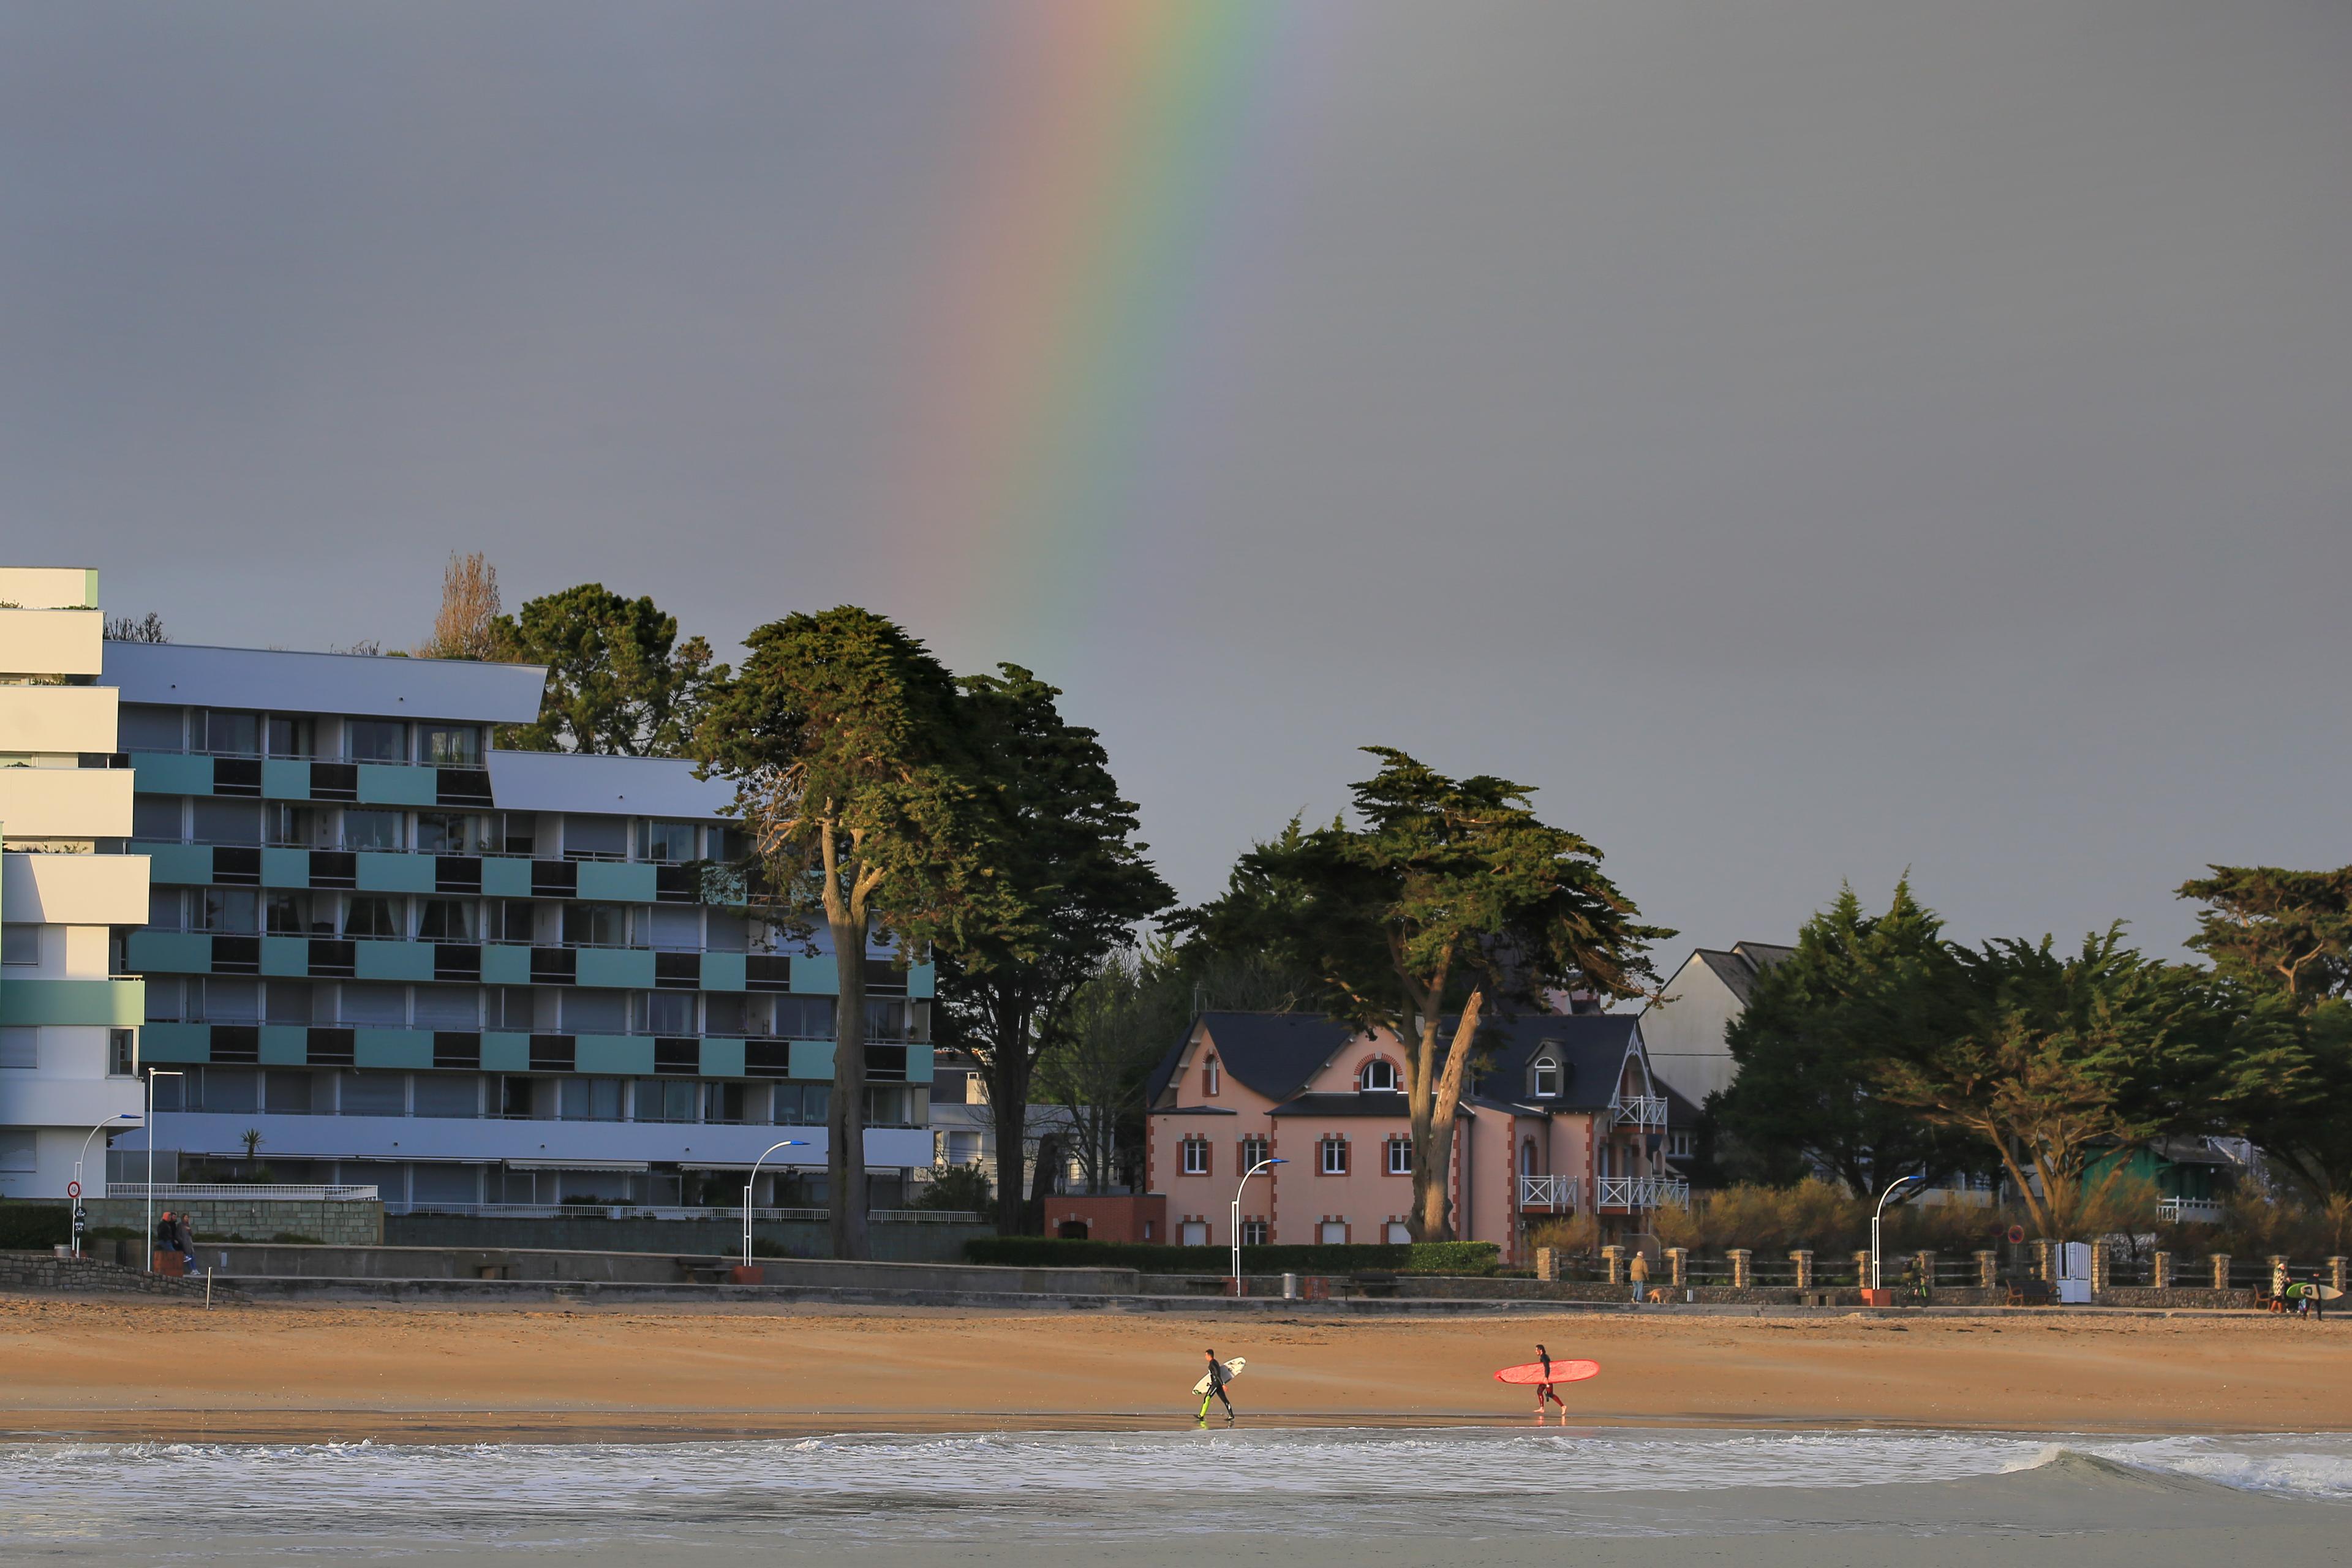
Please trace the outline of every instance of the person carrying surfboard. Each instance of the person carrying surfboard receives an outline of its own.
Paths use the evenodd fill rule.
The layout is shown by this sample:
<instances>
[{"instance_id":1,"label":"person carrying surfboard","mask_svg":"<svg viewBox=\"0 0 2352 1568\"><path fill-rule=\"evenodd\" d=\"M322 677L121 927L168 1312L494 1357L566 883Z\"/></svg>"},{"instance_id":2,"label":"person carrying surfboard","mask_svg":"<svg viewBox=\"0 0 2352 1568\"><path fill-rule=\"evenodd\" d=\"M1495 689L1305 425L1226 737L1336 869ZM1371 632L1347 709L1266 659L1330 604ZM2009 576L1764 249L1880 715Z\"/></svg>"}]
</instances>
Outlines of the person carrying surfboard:
<instances>
[{"instance_id":1,"label":"person carrying surfboard","mask_svg":"<svg viewBox=\"0 0 2352 1568\"><path fill-rule=\"evenodd\" d=\"M1544 1419L1546 1399L1560 1407L1560 1424L1565 1427L1567 1412L1564 1400L1560 1398L1549 1379L1551 1371L1551 1359L1545 1346L1539 1343L1537 1348L1546 1381L1538 1384L1535 1411L1537 1423L1539 1426Z\"/></svg>"},{"instance_id":2,"label":"person carrying surfboard","mask_svg":"<svg viewBox=\"0 0 2352 1568\"><path fill-rule=\"evenodd\" d=\"M1204 1426L1211 1401L1222 1402L1224 1405L1229 1426L1235 1420L1235 1413L1225 1389L1233 1375L1230 1368L1219 1361L1213 1348L1205 1351L1207 1370L1204 1381L1208 1385L1199 1411L1199 1420Z\"/></svg>"}]
</instances>

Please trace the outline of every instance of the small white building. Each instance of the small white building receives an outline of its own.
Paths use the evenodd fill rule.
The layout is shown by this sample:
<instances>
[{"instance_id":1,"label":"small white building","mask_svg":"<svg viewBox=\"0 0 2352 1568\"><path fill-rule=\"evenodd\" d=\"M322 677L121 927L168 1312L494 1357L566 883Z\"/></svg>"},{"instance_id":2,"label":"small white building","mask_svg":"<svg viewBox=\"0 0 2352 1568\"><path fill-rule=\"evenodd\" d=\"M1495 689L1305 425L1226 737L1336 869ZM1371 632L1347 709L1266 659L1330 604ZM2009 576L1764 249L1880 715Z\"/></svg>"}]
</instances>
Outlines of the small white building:
<instances>
[{"instance_id":1,"label":"small white building","mask_svg":"<svg viewBox=\"0 0 2352 1568\"><path fill-rule=\"evenodd\" d=\"M1728 1027L1745 1010L1756 982L1765 970L1793 954L1793 947L1741 941L1727 950L1696 949L1664 987L1662 999L1650 1005L1640 1016L1653 1075L1695 1105L1704 1107L1708 1095L1728 1089L1738 1070L1724 1037Z\"/></svg>"}]
</instances>

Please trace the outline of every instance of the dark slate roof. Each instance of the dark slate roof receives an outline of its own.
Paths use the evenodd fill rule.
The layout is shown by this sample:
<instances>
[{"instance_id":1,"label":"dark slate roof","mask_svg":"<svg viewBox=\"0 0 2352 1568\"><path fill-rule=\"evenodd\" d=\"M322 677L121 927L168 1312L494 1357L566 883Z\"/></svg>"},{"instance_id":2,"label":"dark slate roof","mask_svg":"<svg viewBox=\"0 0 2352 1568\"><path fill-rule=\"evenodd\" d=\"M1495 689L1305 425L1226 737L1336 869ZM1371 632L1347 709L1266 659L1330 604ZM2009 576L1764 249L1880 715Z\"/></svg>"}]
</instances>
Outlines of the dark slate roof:
<instances>
[{"instance_id":1,"label":"dark slate roof","mask_svg":"<svg viewBox=\"0 0 2352 1568\"><path fill-rule=\"evenodd\" d=\"M1654 1079L1654 1087L1660 1090L1667 1102L1667 1125L1670 1130L1695 1130L1702 1114L1701 1108L1663 1081Z\"/></svg>"},{"instance_id":2,"label":"dark slate roof","mask_svg":"<svg viewBox=\"0 0 2352 1568\"><path fill-rule=\"evenodd\" d=\"M1402 1119L1408 1115L1406 1096L1400 1092L1316 1093L1302 1095L1276 1107L1269 1113L1272 1117L1326 1116L1388 1116Z\"/></svg>"},{"instance_id":3,"label":"dark slate roof","mask_svg":"<svg viewBox=\"0 0 2352 1568\"><path fill-rule=\"evenodd\" d=\"M1317 1015L1233 1012L1209 1012L1194 1022L1206 1025L1209 1041L1218 1054L1223 1072L1266 1099L1279 1102L1292 1098L1329 1058L1357 1034L1349 1026ZM1172 1078L1193 1029L1189 1028L1168 1050L1152 1075L1147 1104L1156 1106Z\"/></svg>"},{"instance_id":4,"label":"dark slate roof","mask_svg":"<svg viewBox=\"0 0 2352 1568\"><path fill-rule=\"evenodd\" d=\"M1480 1098L1565 1110L1585 1110L1605 1109L1615 1092L1619 1072L1638 1021L1633 1014L1569 1015L1538 1014L1496 1020L1481 1026L1477 1060L1481 1065L1468 1091ZM1549 1044L1556 1048L1565 1069L1561 1094L1557 1100L1530 1102L1527 1098L1528 1066L1538 1051Z\"/></svg>"},{"instance_id":5,"label":"dark slate roof","mask_svg":"<svg viewBox=\"0 0 2352 1568\"><path fill-rule=\"evenodd\" d=\"M1791 957L1796 950L1790 946L1742 941L1729 950L1695 949L1693 958L1705 964L1725 984L1743 1007L1749 1002L1755 983L1762 972Z\"/></svg>"}]
</instances>

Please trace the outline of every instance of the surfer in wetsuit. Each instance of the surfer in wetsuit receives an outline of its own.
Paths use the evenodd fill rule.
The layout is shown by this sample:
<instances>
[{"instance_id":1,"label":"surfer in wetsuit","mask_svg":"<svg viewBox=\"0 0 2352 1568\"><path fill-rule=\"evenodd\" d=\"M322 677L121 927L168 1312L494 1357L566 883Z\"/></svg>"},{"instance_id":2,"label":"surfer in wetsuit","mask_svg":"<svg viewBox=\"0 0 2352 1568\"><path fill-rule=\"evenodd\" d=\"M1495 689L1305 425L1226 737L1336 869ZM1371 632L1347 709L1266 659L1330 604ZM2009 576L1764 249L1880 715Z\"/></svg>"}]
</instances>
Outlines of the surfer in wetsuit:
<instances>
[{"instance_id":1,"label":"surfer in wetsuit","mask_svg":"<svg viewBox=\"0 0 2352 1568\"><path fill-rule=\"evenodd\" d=\"M1235 1420L1235 1412L1224 1389L1231 1376L1228 1367L1217 1359L1213 1349L1205 1350L1209 1389L1200 1407L1199 1419L1203 1426L1212 1399L1224 1404L1229 1426Z\"/></svg>"},{"instance_id":2,"label":"surfer in wetsuit","mask_svg":"<svg viewBox=\"0 0 2352 1568\"><path fill-rule=\"evenodd\" d=\"M1549 1379L1551 1369L1551 1360L1545 1346L1539 1343L1537 1347L1546 1380L1538 1385L1535 1412L1538 1426L1543 1423L1546 1399L1560 1406L1560 1424L1566 1426L1566 1406Z\"/></svg>"}]
</instances>

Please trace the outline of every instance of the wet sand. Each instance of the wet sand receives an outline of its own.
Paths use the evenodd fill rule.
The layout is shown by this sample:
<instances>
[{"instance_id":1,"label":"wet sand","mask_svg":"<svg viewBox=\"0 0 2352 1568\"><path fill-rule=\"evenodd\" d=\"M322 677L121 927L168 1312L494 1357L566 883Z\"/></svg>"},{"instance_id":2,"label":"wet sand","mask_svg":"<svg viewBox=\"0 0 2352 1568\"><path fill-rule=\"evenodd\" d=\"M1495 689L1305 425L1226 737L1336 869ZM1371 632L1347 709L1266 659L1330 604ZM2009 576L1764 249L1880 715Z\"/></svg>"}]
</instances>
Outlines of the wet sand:
<instances>
[{"instance_id":1,"label":"wet sand","mask_svg":"<svg viewBox=\"0 0 2352 1568\"><path fill-rule=\"evenodd\" d=\"M1579 1425L1931 1427L2014 1431L2179 1433L2352 1430L2352 1323L2254 1319L1748 1320L1565 1316L1495 1321L1266 1320L791 1308L680 1310L180 1304L22 1297L0 1300L0 1434L16 1436L239 1440L607 1441L803 1435L817 1432L1155 1428L1188 1418L1204 1345L1251 1363L1233 1394L1247 1422L1283 1426L1488 1423L1526 1420L1527 1394L1492 1383L1493 1369L1532 1358L1534 1342L1603 1363L1600 1378L1565 1389Z\"/></svg>"}]
</instances>

